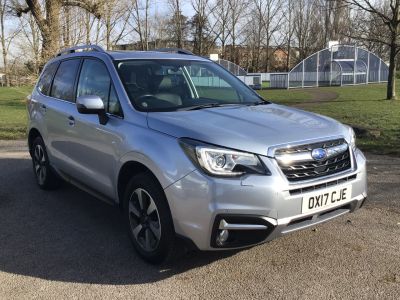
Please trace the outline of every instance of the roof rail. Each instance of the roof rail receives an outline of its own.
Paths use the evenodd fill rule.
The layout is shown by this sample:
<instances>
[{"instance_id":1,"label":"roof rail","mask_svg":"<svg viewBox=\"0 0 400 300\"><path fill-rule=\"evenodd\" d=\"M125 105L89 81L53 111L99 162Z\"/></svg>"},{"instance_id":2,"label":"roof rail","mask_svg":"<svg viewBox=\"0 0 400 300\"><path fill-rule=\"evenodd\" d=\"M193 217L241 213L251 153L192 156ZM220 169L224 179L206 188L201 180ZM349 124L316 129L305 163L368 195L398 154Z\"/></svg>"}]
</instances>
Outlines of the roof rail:
<instances>
[{"instance_id":1,"label":"roof rail","mask_svg":"<svg viewBox=\"0 0 400 300\"><path fill-rule=\"evenodd\" d=\"M97 45L87 44L89 45L84 45L76 46L64 49L63 49L55 56L60 56L64 54L75 53L77 49L78 50L83 50L92 51L105 52L105 50L101 47Z\"/></svg>"},{"instance_id":2,"label":"roof rail","mask_svg":"<svg viewBox=\"0 0 400 300\"><path fill-rule=\"evenodd\" d=\"M158 48L160 49L155 49L152 51L161 52L174 53L190 55L195 55L192 52L184 49L176 48Z\"/></svg>"}]
</instances>

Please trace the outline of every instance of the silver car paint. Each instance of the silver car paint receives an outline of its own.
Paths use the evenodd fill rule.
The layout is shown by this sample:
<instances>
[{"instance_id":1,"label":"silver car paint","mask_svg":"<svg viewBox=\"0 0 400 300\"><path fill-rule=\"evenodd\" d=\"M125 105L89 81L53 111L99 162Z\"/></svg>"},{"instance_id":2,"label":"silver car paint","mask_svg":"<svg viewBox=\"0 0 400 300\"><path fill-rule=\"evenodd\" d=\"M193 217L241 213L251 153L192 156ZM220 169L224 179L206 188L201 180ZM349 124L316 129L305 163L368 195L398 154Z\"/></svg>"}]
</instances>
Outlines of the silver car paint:
<instances>
[{"instance_id":1,"label":"silver car paint","mask_svg":"<svg viewBox=\"0 0 400 300\"><path fill-rule=\"evenodd\" d=\"M321 136L326 137L336 135L348 135L348 129L336 121L325 117L276 104L244 107L240 106L205 109L199 111L156 113L149 113L148 122L150 128L178 137L188 137L202 141L235 149L263 155L268 155L268 146L300 142Z\"/></svg>"},{"instance_id":2,"label":"silver car paint","mask_svg":"<svg viewBox=\"0 0 400 300\"><path fill-rule=\"evenodd\" d=\"M351 181L355 209L366 196L366 172L365 159L360 151L356 150L352 159L354 168L347 172L309 182L289 183L280 170L273 158L273 150L275 146L326 140L335 137L344 137L349 143L350 139L348 128L329 118L275 104L250 107L217 108L183 112L147 113L136 111L131 104L115 69L112 59L180 59L207 60L193 56L152 52L112 52L108 54L95 52L68 54L68 58L94 57L104 62L109 71L124 113L124 119L111 115L107 125L99 124L97 115L78 114L75 104L42 95L35 86L28 109L29 119L29 129L36 128L44 139L51 162L57 170L64 172L119 203L117 187L119 172L126 162L139 162L151 170L164 189L170 208L176 232L191 239L201 250L211 250L210 241L212 224L217 213L233 213L262 215L277 226L268 239L282 235L288 222L301 216L301 196L290 196L289 190L351 175L358 174L357 179ZM226 147L258 154L271 172L271 176L250 175L240 178L217 178L206 175L195 167L178 144L178 137L187 137ZM66 58L62 55L52 61ZM75 119L71 123L70 116Z\"/></svg>"}]
</instances>

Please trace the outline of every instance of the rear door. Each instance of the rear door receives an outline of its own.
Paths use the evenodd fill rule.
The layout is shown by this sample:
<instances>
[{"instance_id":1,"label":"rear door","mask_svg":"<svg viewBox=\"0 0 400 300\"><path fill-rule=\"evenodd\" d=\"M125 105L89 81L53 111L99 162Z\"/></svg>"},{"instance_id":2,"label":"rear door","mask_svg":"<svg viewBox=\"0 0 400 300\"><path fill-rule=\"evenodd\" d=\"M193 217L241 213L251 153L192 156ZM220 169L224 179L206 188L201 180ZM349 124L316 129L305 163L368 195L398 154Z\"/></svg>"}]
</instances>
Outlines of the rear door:
<instances>
[{"instance_id":1,"label":"rear door","mask_svg":"<svg viewBox=\"0 0 400 300\"><path fill-rule=\"evenodd\" d=\"M28 112L30 120L30 126L31 126L39 130L44 141L47 146L48 141L47 139L48 135L47 116L47 109L48 103L53 100L49 97L51 88L52 81L55 73L58 67L59 61L55 61L46 65L36 86L35 90L33 91L31 96L28 100Z\"/></svg>"},{"instance_id":2,"label":"rear door","mask_svg":"<svg viewBox=\"0 0 400 300\"><path fill-rule=\"evenodd\" d=\"M75 88L77 76L81 61L80 57L61 61L55 74L50 90L48 99L46 102L46 120L48 136L46 145L51 155L52 164L60 170L67 173L73 172L74 168L74 163L71 159L69 153L72 144L78 142L74 128L73 118L78 113L75 104Z\"/></svg>"}]
</instances>

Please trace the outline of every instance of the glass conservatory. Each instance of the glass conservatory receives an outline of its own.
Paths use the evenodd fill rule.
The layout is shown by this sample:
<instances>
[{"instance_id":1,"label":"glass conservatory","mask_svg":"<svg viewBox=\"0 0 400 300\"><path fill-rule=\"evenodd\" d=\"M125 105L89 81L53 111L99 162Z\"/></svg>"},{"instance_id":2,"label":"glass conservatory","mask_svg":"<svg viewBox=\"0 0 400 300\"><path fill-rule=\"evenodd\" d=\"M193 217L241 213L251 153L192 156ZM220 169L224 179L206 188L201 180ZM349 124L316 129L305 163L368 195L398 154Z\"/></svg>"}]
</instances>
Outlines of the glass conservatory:
<instances>
[{"instance_id":1,"label":"glass conservatory","mask_svg":"<svg viewBox=\"0 0 400 300\"><path fill-rule=\"evenodd\" d=\"M386 82L388 77L388 66L384 61L374 54L364 49L355 46L337 45L332 47L321 50L308 57L298 64L288 73L271 75L271 87L280 88L296 88L326 86L337 86Z\"/></svg>"}]
</instances>

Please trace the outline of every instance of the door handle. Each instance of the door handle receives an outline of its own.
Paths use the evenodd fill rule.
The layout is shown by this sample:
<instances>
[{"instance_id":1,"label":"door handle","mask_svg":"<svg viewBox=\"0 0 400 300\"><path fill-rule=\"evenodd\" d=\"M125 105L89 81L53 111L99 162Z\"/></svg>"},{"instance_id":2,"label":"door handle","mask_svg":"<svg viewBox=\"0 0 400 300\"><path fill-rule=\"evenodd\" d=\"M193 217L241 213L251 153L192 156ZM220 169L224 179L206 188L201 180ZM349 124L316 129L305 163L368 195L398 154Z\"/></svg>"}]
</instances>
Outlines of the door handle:
<instances>
[{"instance_id":1,"label":"door handle","mask_svg":"<svg viewBox=\"0 0 400 300\"><path fill-rule=\"evenodd\" d=\"M41 104L40 107L43 113L45 113L47 110L47 108L45 104Z\"/></svg>"},{"instance_id":2,"label":"door handle","mask_svg":"<svg viewBox=\"0 0 400 300\"><path fill-rule=\"evenodd\" d=\"M73 116L69 116L68 119L69 126L74 126L75 124L75 120Z\"/></svg>"}]
</instances>

